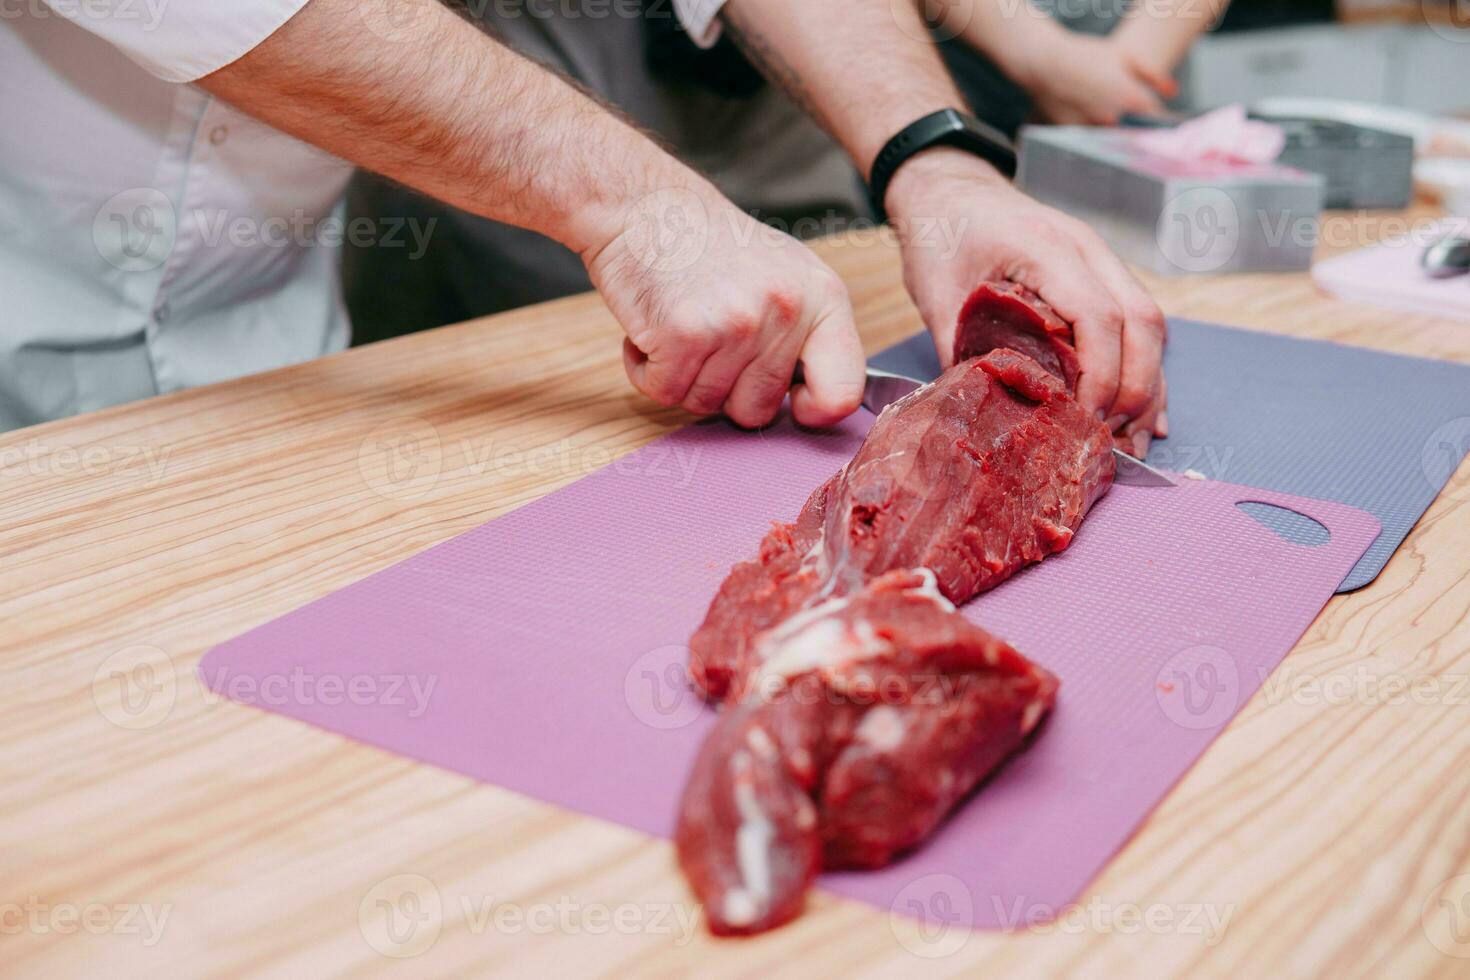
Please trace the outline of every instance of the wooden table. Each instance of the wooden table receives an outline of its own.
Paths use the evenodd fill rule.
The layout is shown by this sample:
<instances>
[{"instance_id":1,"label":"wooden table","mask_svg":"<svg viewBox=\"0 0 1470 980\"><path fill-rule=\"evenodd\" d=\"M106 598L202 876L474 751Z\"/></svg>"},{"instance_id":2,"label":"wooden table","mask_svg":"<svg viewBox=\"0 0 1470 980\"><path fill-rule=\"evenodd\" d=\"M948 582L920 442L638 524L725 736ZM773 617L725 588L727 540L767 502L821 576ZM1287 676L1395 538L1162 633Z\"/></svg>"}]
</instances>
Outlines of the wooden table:
<instances>
[{"instance_id":1,"label":"wooden table","mask_svg":"<svg viewBox=\"0 0 1470 980\"><path fill-rule=\"evenodd\" d=\"M979 975L1467 975L1470 947L1470 467L1463 468L1374 585L1331 602L1273 680L1308 681L1304 696L1256 697L1087 892L1084 910L1052 928L1013 935L973 934L940 957L906 921L820 894L799 923L753 942L717 942L675 920L690 902L666 844L205 694L193 671L206 648L534 499L683 423L680 414L650 408L623 381L615 324L590 295L388 342L308 364L11 434L0 443L0 973L31 976L447 975L843 976ZM1470 362L1470 325L1357 307L1317 296L1304 275L1151 281L1169 313ZM874 350L918 329L891 247L832 239L820 249L850 283L867 345ZM398 900L405 884L419 887L420 932L386 937L375 917L378 899ZM1426 704L1330 693L1367 675L1428 687ZM1382 220L1336 217L1329 226L1339 249L1372 241ZM1209 915L1228 922L1222 937L1201 930Z\"/></svg>"}]
</instances>

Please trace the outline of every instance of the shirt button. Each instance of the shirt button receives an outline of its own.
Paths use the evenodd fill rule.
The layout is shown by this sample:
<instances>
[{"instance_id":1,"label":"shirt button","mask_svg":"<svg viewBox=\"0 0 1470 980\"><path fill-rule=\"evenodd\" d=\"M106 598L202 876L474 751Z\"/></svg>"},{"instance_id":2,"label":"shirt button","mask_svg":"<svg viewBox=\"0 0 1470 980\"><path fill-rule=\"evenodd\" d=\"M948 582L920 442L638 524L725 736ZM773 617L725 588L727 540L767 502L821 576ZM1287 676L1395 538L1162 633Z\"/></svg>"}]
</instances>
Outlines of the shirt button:
<instances>
[{"instance_id":1,"label":"shirt button","mask_svg":"<svg viewBox=\"0 0 1470 980\"><path fill-rule=\"evenodd\" d=\"M212 129L209 135L209 141L213 146L218 146L224 143L228 136L228 127L224 125L218 125Z\"/></svg>"}]
</instances>

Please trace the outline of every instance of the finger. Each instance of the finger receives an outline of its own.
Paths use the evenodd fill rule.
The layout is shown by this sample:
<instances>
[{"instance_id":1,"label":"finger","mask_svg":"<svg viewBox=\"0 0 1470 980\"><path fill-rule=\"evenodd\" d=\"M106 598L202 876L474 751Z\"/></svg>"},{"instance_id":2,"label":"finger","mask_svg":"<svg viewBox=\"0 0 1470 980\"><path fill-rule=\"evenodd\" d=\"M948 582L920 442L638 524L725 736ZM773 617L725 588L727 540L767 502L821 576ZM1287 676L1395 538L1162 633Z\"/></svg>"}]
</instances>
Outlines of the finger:
<instances>
[{"instance_id":1,"label":"finger","mask_svg":"<svg viewBox=\"0 0 1470 980\"><path fill-rule=\"evenodd\" d=\"M1167 326L1162 312L1147 291L1122 262L1100 238L1085 226L1078 231L1083 254L1122 312L1123 326L1118 384L1113 403L1106 409L1109 418L1135 419L1147 416L1151 426L1154 418L1154 403L1160 391L1163 353L1167 334Z\"/></svg>"},{"instance_id":2,"label":"finger","mask_svg":"<svg viewBox=\"0 0 1470 980\"><path fill-rule=\"evenodd\" d=\"M680 404L686 410L697 415L711 415L719 413L731 394L736 382L758 351L746 345L728 345L709 356L705 361Z\"/></svg>"},{"instance_id":3,"label":"finger","mask_svg":"<svg viewBox=\"0 0 1470 980\"><path fill-rule=\"evenodd\" d=\"M804 425L819 427L834 425L854 412L861 404L865 382L865 357L849 304L845 303L822 319L808 336L800 354L804 370L804 383L795 387L792 393L792 412L797 421Z\"/></svg>"},{"instance_id":4,"label":"finger","mask_svg":"<svg viewBox=\"0 0 1470 980\"><path fill-rule=\"evenodd\" d=\"M774 420L790 387L799 352L783 346L751 361L737 379L723 408L724 414L738 425L748 428L757 428L767 425Z\"/></svg>"},{"instance_id":5,"label":"finger","mask_svg":"<svg viewBox=\"0 0 1470 980\"><path fill-rule=\"evenodd\" d=\"M1078 402L1105 418L1116 397L1121 363L1123 316L1120 308L1077 248L1057 247L1055 242L1044 260L1020 278L1021 283L1033 289L1066 320L1073 324L1081 372L1077 388Z\"/></svg>"},{"instance_id":6,"label":"finger","mask_svg":"<svg viewBox=\"0 0 1470 980\"><path fill-rule=\"evenodd\" d=\"M682 356L662 350L647 355L629 339L625 337L623 350L625 370L634 387L661 405L668 407L681 404L703 365L708 351L699 345L683 346Z\"/></svg>"},{"instance_id":7,"label":"finger","mask_svg":"<svg viewBox=\"0 0 1470 980\"><path fill-rule=\"evenodd\" d=\"M1134 58L1125 56L1125 60L1132 74L1164 99L1172 99L1178 95L1179 87L1177 80L1167 74L1154 69Z\"/></svg>"},{"instance_id":8,"label":"finger","mask_svg":"<svg viewBox=\"0 0 1470 980\"><path fill-rule=\"evenodd\" d=\"M976 280L967 277L963 280L947 278L937 289L932 281L925 284L925 289L932 297L932 307L923 310L925 324L933 339L942 369L946 370L953 366L955 342L959 315Z\"/></svg>"},{"instance_id":9,"label":"finger","mask_svg":"<svg viewBox=\"0 0 1470 980\"><path fill-rule=\"evenodd\" d=\"M1143 84L1131 87L1125 102L1125 111L1145 115L1157 115L1163 113L1165 108L1163 103L1155 93Z\"/></svg>"},{"instance_id":10,"label":"finger","mask_svg":"<svg viewBox=\"0 0 1470 980\"><path fill-rule=\"evenodd\" d=\"M1154 429L1154 435L1159 438L1166 438L1169 434L1168 401L1168 387L1167 376L1161 373L1160 384L1160 393L1158 399L1158 413Z\"/></svg>"}]
</instances>

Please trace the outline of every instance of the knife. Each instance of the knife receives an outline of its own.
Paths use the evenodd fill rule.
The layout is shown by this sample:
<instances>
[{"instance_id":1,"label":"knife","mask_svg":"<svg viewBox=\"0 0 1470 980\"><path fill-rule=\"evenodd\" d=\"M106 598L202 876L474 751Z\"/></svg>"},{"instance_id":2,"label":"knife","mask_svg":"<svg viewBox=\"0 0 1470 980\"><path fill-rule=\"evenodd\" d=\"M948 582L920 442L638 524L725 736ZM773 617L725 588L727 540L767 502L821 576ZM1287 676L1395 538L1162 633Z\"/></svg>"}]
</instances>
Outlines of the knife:
<instances>
[{"instance_id":1,"label":"knife","mask_svg":"<svg viewBox=\"0 0 1470 980\"><path fill-rule=\"evenodd\" d=\"M928 383L920 380L868 366L862 405L875 415L880 414L888 406ZM1113 452L1116 465L1114 482L1125 485L1147 487L1177 487L1176 481L1169 475L1115 448Z\"/></svg>"}]
</instances>

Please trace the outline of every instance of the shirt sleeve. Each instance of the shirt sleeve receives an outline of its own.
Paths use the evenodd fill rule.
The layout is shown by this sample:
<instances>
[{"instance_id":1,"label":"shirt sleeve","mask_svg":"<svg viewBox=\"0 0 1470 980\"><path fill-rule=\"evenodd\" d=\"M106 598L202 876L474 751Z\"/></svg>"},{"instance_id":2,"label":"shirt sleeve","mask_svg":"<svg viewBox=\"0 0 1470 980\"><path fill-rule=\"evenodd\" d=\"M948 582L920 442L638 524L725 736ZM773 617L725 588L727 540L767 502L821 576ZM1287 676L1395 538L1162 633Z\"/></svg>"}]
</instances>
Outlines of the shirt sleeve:
<instances>
[{"instance_id":1,"label":"shirt sleeve","mask_svg":"<svg viewBox=\"0 0 1470 980\"><path fill-rule=\"evenodd\" d=\"M190 83L235 61L260 44L300 10L309 0L89 0L85 4L67 0L42 0L55 13L111 43L148 72L167 82Z\"/></svg>"},{"instance_id":2,"label":"shirt sleeve","mask_svg":"<svg viewBox=\"0 0 1470 980\"><path fill-rule=\"evenodd\" d=\"M718 41L721 31L721 25L717 17L727 0L673 0L673 7L680 21L690 38L701 48L710 48Z\"/></svg>"}]
</instances>

